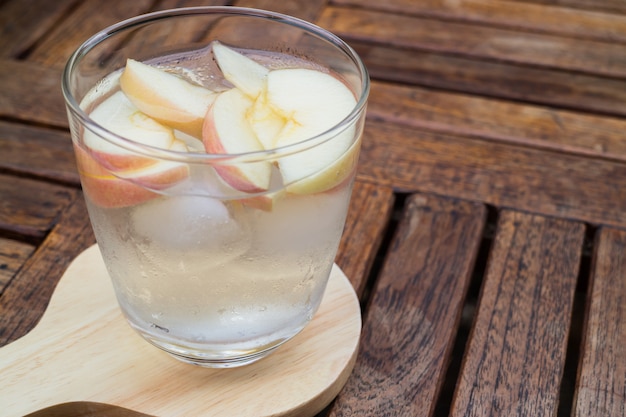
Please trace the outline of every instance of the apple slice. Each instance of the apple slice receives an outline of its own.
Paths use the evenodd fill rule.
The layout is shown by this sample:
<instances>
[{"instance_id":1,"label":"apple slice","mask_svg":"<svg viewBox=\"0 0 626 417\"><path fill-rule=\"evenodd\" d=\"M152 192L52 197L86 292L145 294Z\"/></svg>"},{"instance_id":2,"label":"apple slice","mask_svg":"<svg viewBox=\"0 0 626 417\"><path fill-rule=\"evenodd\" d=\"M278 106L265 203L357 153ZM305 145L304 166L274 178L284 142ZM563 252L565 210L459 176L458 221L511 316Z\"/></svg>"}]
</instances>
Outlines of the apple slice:
<instances>
[{"instance_id":1,"label":"apple slice","mask_svg":"<svg viewBox=\"0 0 626 417\"><path fill-rule=\"evenodd\" d=\"M75 146L78 167L85 192L93 202L104 207L121 207L137 204L159 195L153 191L167 188L187 178L189 174L188 165L177 162L160 160L137 154L104 139L86 128L83 134L83 141L85 148L79 145ZM164 126L139 111L122 92L118 91L103 101L90 113L90 117L101 126L114 133L137 143L185 153L188 148L182 140L176 138L172 129Z\"/></svg>"},{"instance_id":2,"label":"apple slice","mask_svg":"<svg viewBox=\"0 0 626 417\"><path fill-rule=\"evenodd\" d=\"M189 166L183 162L164 160L155 160L154 164L142 168L123 171L118 171L114 173L115 177L122 179L148 189L155 190L164 190L176 184L185 179L189 176ZM175 140L168 150L180 152L188 152L188 147L182 140Z\"/></svg>"},{"instance_id":3,"label":"apple slice","mask_svg":"<svg viewBox=\"0 0 626 417\"><path fill-rule=\"evenodd\" d=\"M345 84L332 74L315 69L303 68L292 68L269 70L239 52L215 42L213 48L218 65L228 80L245 95L255 101L245 114L245 119L264 149L272 149L297 143L322 134L340 123L356 105L356 99L353 93ZM328 190L345 180L354 170L359 150L355 126L348 126L334 137L308 149L279 159L278 164L283 180L289 192L306 194Z\"/></svg>"},{"instance_id":4,"label":"apple slice","mask_svg":"<svg viewBox=\"0 0 626 417\"><path fill-rule=\"evenodd\" d=\"M224 77L243 93L254 101L254 105L248 110L248 120L252 129L266 150L273 147L273 141L285 125L286 120L275 112L267 100L267 78L270 70L239 52L214 40L212 47L217 63Z\"/></svg>"},{"instance_id":5,"label":"apple slice","mask_svg":"<svg viewBox=\"0 0 626 417\"><path fill-rule=\"evenodd\" d=\"M185 151L199 153L204 153L205 149L202 140L175 129L174 134L177 140L181 141L186 147Z\"/></svg>"},{"instance_id":6,"label":"apple slice","mask_svg":"<svg viewBox=\"0 0 626 417\"><path fill-rule=\"evenodd\" d=\"M78 145L74 145L78 170L80 174L83 190L93 203L106 208L117 208L135 205L155 198L160 195L154 191L167 188L187 178L188 174L188 169L186 165L172 162L160 162L145 168L141 168L120 172L124 179L114 175L103 167L92 155L89 151Z\"/></svg>"},{"instance_id":7,"label":"apple slice","mask_svg":"<svg viewBox=\"0 0 626 417\"><path fill-rule=\"evenodd\" d=\"M247 117L247 111L254 103L243 93L237 89L232 89L222 93L217 97L207 113L203 129L203 141L207 152L215 154L239 154L260 151L264 149L251 127ZM215 169L228 184L238 190L251 193L263 192L269 190L271 175L271 163L264 161L217 165Z\"/></svg>"},{"instance_id":8,"label":"apple slice","mask_svg":"<svg viewBox=\"0 0 626 417\"><path fill-rule=\"evenodd\" d=\"M296 194L312 194L330 191L341 186L356 173L360 150L360 139L353 142L346 152L314 173L305 176L288 184L286 189L289 193ZM289 173L298 172L299 168L297 164L301 162L299 154L285 158L282 162L282 170Z\"/></svg>"},{"instance_id":9,"label":"apple slice","mask_svg":"<svg viewBox=\"0 0 626 417\"><path fill-rule=\"evenodd\" d=\"M333 75L316 70L299 68L301 69L282 69L269 72L267 83L267 99L278 114L288 117L287 123L274 142L276 147L291 145L324 133L340 123L356 107L356 100L351 90L342 82ZM358 146L355 135L357 129L352 125L346 127L331 138L304 151L279 159L278 164L288 191L296 193L310 193L323 191L331 188L343 180L352 171L358 156Z\"/></svg>"},{"instance_id":10,"label":"apple slice","mask_svg":"<svg viewBox=\"0 0 626 417\"><path fill-rule=\"evenodd\" d=\"M143 63L128 58L126 66L120 78L120 85L122 90L134 104L138 108L147 115L160 122L197 138L201 137L204 118L207 111L216 96L214 92L201 86L193 84L176 75Z\"/></svg>"},{"instance_id":11,"label":"apple slice","mask_svg":"<svg viewBox=\"0 0 626 417\"><path fill-rule=\"evenodd\" d=\"M118 135L136 142L142 144L160 148L169 149L176 139L172 130L160 124L139 111L128 99L123 93L118 91L99 104L89 115L91 119L106 129ZM152 159L138 156L125 149L102 138L86 128L83 137L85 145L91 149L95 158L102 163L102 165L111 170L124 170L141 168L155 163Z\"/></svg>"},{"instance_id":12,"label":"apple slice","mask_svg":"<svg viewBox=\"0 0 626 417\"><path fill-rule=\"evenodd\" d=\"M242 92L253 100L266 90L266 79L269 72L267 68L233 49L224 45L217 41L212 42L212 50L218 65L224 77Z\"/></svg>"}]
</instances>

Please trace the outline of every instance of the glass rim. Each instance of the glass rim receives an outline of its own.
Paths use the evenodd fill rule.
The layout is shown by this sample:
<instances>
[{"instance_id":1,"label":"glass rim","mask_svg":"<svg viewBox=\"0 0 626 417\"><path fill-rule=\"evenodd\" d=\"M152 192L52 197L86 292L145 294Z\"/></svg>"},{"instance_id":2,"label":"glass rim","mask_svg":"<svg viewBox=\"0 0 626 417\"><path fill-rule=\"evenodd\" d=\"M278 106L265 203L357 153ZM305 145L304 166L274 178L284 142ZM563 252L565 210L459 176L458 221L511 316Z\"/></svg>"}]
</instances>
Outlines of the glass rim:
<instances>
[{"instance_id":1,"label":"glass rim","mask_svg":"<svg viewBox=\"0 0 626 417\"><path fill-rule=\"evenodd\" d=\"M336 35L310 22L285 14L252 8L229 6L200 6L164 10L139 15L119 22L97 32L80 45L72 54L65 65L62 75L62 92L67 108L85 127L105 140L132 152L159 159L188 163L225 161L232 162L257 162L298 153L322 144L331 139L355 123L365 109L370 89L370 81L367 69L355 50ZM113 133L96 122L83 110L71 91L71 76L75 68L86 54L103 41L121 32L152 22L172 17L179 17L197 15L220 15L226 15L250 17L276 21L280 23L297 27L318 37L332 44L342 52L354 63L359 75L361 92L353 109L348 115L329 129L319 134L295 143L267 150L230 154L219 154L199 152L181 152L143 144Z\"/></svg>"}]
</instances>

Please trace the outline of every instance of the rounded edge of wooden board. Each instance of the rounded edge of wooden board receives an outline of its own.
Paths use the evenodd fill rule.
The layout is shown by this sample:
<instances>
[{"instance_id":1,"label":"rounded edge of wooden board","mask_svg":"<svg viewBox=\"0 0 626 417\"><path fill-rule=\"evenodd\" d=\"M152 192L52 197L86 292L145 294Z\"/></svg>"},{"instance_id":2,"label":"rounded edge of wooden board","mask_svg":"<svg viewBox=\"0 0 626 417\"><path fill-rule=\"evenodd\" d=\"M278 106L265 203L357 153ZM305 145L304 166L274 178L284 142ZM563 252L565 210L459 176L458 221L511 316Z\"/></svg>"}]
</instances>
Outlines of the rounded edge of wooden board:
<instances>
[{"instance_id":1,"label":"rounded edge of wooden board","mask_svg":"<svg viewBox=\"0 0 626 417\"><path fill-rule=\"evenodd\" d=\"M198 415L205 413L217 416L312 416L322 410L334 399L346 382L355 364L361 331L360 305L351 283L338 266L334 264L322 304L311 322L305 329L266 358L245 367L218 370L196 367L178 361L143 340L132 331L120 312L98 248L94 245L79 255L65 272L40 323L26 336L0 349L0 358L5 354L4 362L27 363L39 363L38 367L13 367L13 375L41 376L40 381L49 380L51 398L42 398L47 387L33 386L31 392L10 392L11 397L40 404L35 408L21 413L74 405L78 408L87 404L119 407L155 416ZM54 384L60 369L66 374L63 378L81 380L80 389L66 392ZM89 323L99 317L97 313L81 314L85 309L106 311L108 319ZM80 322L73 325L67 321L72 317L81 317ZM26 362L20 356L25 349L30 360ZM121 341L112 347L110 339ZM93 303L93 297L101 299ZM70 366L82 362L82 366ZM4 395L0 387L0 399ZM93 370L97 365L100 371Z\"/></svg>"}]
</instances>

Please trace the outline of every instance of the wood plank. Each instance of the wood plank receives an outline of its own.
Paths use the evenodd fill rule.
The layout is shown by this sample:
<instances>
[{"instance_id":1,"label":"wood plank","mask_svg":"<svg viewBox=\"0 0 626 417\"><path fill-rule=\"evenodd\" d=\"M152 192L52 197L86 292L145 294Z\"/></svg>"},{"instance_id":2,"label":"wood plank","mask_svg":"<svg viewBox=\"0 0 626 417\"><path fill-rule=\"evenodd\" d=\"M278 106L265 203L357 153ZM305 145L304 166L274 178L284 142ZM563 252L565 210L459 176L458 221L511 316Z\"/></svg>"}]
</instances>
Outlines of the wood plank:
<instances>
[{"instance_id":1,"label":"wood plank","mask_svg":"<svg viewBox=\"0 0 626 417\"><path fill-rule=\"evenodd\" d=\"M460 136L447 135L400 127L390 124L370 121L366 126L358 177L363 180L391 186L396 190L429 192L452 197L484 202L500 207L514 207L520 210L552 216L571 218L592 223L626 227L626 200L620 192L626 188L626 164L618 162L529 148Z\"/></svg>"},{"instance_id":2,"label":"wood plank","mask_svg":"<svg viewBox=\"0 0 626 417\"><path fill-rule=\"evenodd\" d=\"M0 116L17 120L67 128L68 123L66 110L60 87L61 69L50 69L36 63L24 61L0 60L0 89L2 93L0 97Z\"/></svg>"},{"instance_id":3,"label":"wood plank","mask_svg":"<svg viewBox=\"0 0 626 417\"><path fill-rule=\"evenodd\" d=\"M351 282L358 296L362 297L371 267L374 261L388 224L393 213L394 196L390 188L377 186L372 184L356 181L353 189L352 198L341 242L337 254L336 261Z\"/></svg>"},{"instance_id":4,"label":"wood plank","mask_svg":"<svg viewBox=\"0 0 626 417\"><path fill-rule=\"evenodd\" d=\"M15 58L24 53L38 41L46 32L50 30L63 15L69 11L75 0L32 0L28 1L20 0L8 0L0 5L0 58Z\"/></svg>"},{"instance_id":5,"label":"wood plank","mask_svg":"<svg viewBox=\"0 0 626 417\"><path fill-rule=\"evenodd\" d=\"M164 10L178 8L188 7L211 6L224 6L231 2L228 0L203 0L199 1L195 0L158 0L157 2L151 10L151 11Z\"/></svg>"},{"instance_id":6,"label":"wood plank","mask_svg":"<svg viewBox=\"0 0 626 417\"><path fill-rule=\"evenodd\" d=\"M0 194L2 198L0 202L0 230L9 235L38 240L43 238L50 230L56 222L58 217L76 197L79 193L78 190L62 186L30 179L4 175L0 175Z\"/></svg>"},{"instance_id":7,"label":"wood plank","mask_svg":"<svg viewBox=\"0 0 626 417\"><path fill-rule=\"evenodd\" d=\"M626 16L608 13L595 12L548 5L541 5L511 1L493 0L464 0L460 1L438 0L390 0L383 2L376 0L333 0L333 4L366 8L370 10L378 10L401 14L408 14L430 18L443 19L532 32L555 34L570 37L610 42L626 42Z\"/></svg>"},{"instance_id":8,"label":"wood plank","mask_svg":"<svg viewBox=\"0 0 626 417\"><path fill-rule=\"evenodd\" d=\"M284 25L269 25L264 21L245 20L245 24L240 20L224 20L212 28L209 39L221 39L228 43L244 47L265 50L278 50L291 48L298 43L296 31L286 32ZM296 0L285 2L278 2L270 0L239 0L233 3L237 6L268 10L293 16L310 21L315 20L319 15L327 0ZM297 27L293 25L292 30Z\"/></svg>"},{"instance_id":9,"label":"wood plank","mask_svg":"<svg viewBox=\"0 0 626 417\"><path fill-rule=\"evenodd\" d=\"M580 111L620 116L626 116L626 109L623 105L626 100L626 81L582 74L576 74L542 68L535 68L503 63L483 61L442 54L397 48L356 41L352 41L351 45L363 59L373 79L384 80L486 96L553 106Z\"/></svg>"},{"instance_id":10,"label":"wood plank","mask_svg":"<svg viewBox=\"0 0 626 417\"><path fill-rule=\"evenodd\" d=\"M80 182L77 171L69 132L27 126L22 124L4 122L0 121L0 169L21 175L26 174L37 177L54 180L79 186Z\"/></svg>"},{"instance_id":11,"label":"wood plank","mask_svg":"<svg viewBox=\"0 0 626 417\"><path fill-rule=\"evenodd\" d=\"M60 404L29 414L28 417L114 417L152 417L142 413L110 405L84 401L82 402L73 402Z\"/></svg>"},{"instance_id":12,"label":"wood plank","mask_svg":"<svg viewBox=\"0 0 626 417\"><path fill-rule=\"evenodd\" d=\"M480 242L485 219L485 210L482 205L425 195L416 195L409 198L403 217L394 237L380 277L365 315L360 351L354 371L332 408L330 416L346 415L407 416L432 416L435 401L441 388L476 255Z\"/></svg>"},{"instance_id":13,"label":"wood plank","mask_svg":"<svg viewBox=\"0 0 626 417\"><path fill-rule=\"evenodd\" d=\"M250 21L246 27L241 27L241 21L237 21L234 26L224 22L214 25L207 25L207 21L194 24L183 22L170 30L157 31L150 34L151 42L160 46L169 45L176 45L182 42L198 42L198 47L204 47L208 41L221 36L233 36L237 35L244 38L248 32L253 34L252 40L258 36L259 31L263 32L263 37L268 37L267 27L263 25L262 29L258 29ZM277 2L270 0L241 0L234 2L223 0L204 1L200 5L197 1L185 0L163 0L156 4L155 10L178 7L197 6L208 6L225 5L231 3L235 6L252 8L272 11L298 17L307 20L314 20L319 14L326 0L297 0L286 2ZM135 55L140 56L146 52L141 49L146 49L143 43Z\"/></svg>"},{"instance_id":14,"label":"wood plank","mask_svg":"<svg viewBox=\"0 0 626 417\"><path fill-rule=\"evenodd\" d=\"M470 336L452 405L451 416L556 416L560 384L564 366L569 325L584 234L584 224L503 210L499 221L494 245L491 251L474 324Z\"/></svg>"},{"instance_id":15,"label":"wood plank","mask_svg":"<svg viewBox=\"0 0 626 417\"><path fill-rule=\"evenodd\" d=\"M554 5L585 10L626 14L626 3L622 0L514 0L512 1L531 3L545 5Z\"/></svg>"},{"instance_id":16,"label":"wood plank","mask_svg":"<svg viewBox=\"0 0 626 417\"><path fill-rule=\"evenodd\" d=\"M102 7L102 3L97 0L85 0L78 3L76 7L60 21L50 33L32 50L27 60L51 67L63 68L71 54L85 41L97 32L113 24L123 20L149 11L153 0L136 0L132 1L120 0L107 0L107 7Z\"/></svg>"},{"instance_id":17,"label":"wood plank","mask_svg":"<svg viewBox=\"0 0 626 417\"><path fill-rule=\"evenodd\" d=\"M623 133L626 129L626 120L615 118L590 115L544 107L513 103L504 101L443 92L420 88L400 86L384 83L373 82L368 107L368 118L390 122L438 132L474 136L539 148L550 149L623 161L626 160L626 143L623 139Z\"/></svg>"},{"instance_id":18,"label":"wood plank","mask_svg":"<svg viewBox=\"0 0 626 417\"><path fill-rule=\"evenodd\" d=\"M123 37L100 48L98 57L91 57L94 62L102 61L107 63L106 69L110 72L115 68L123 67L128 57L142 61L151 60L155 58L172 52L179 53L183 44L192 49L200 49L206 46L206 37L212 26L216 24L216 18L205 18L207 19L181 20L170 20L165 24L144 26L138 31L130 33L130 38ZM152 12L178 8L205 6L223 6L230 3L226 0L205 0L200 2L191 0L160 0L148 11ZM209 59L206 63L212 66L216 65ZM103 73L96 78L102 78L109 74ZM124 48L118 48L117 44L124 44Z\"/></svg>"},{"instance_id":19,"label":"wood plank","mask_svg":"<svg viewBox=\"0 0 626 417\"><path fill-rule=\"evenodd\" d=\"M156 51L163 50L163 46L171 46L174 50L179 49L181 44L186 43L191 43L202 40L205 36L210 27L214 23L212 20L202 21L198 20L193 22L185 20L178 22L170 21L170 27L162 26L156 29L145 28L141 32L146 41L138 43L134 40L129 44L130 48L136 49L136 52L122 51L125 57L139 57L146 56L153 58L155 52L147 51L153 44ZM207 6L224 6L228 4L229 0L205 0L200 2L191 0L160 0L151 11L188 7ZM206 46L200 43L201 47Z\"/></svg>"},{"instance_id":20,"label":"wood plank","mask_svg":"<svg viewBox=\"0 0 626 417\"><path fill-rule=\"evenodd\" d=\"M247 7L272 11L296 17L313 23L319 16L323 8L325 7L328 0L296 0L276 2L275 0L237 0L232 4L239 7Z\"/></svg>"},{"instance_id":21,"label":"wood plank","mask_svg":"<svg viewBox=\"0 0 626 417\"><path fill-rule=\"evenodd\" d=\"M536 66L622 78L626 77L626 57L623 53L624 46L619 44L569 38L559 36L515 31L472 24L453 22L380 12L357 8L335 7L330 6L325 8L317 23L321 26L349 41L364 41L391 46L451 54L487 60L493 60L531 66Z\"/></svg>"},{"instance_id":22,"label":"wood plank","mask_svg":"<svg viewBox=\"0 0 626 417\"><path fill-rule=\"evenodd\" d=\"M96 52L98 57L94 61L100 66L103 62L107 62L107 71L123 66L128 56L138 60L149 60L161 55L171 52L180 52L181 45L185 44L190 49L198 49L205 48L210 40L217 38L223 39L236 44L240 38L249 44L252 39L266 44L271 37L266 25L258 26L249 21L244 26L240 20L234 21L221 21L208 15L206 19L191 21L186 20L172 21L166 26L148 26L141 28L141 32L132 33L132 40L126 43L126 39L121 38L102 47ZM258 0L240 1L239 6L262 8L295 15L305 18L314 18L318 15L323 4L323 0L313 1L303 0L277 3ZM210 6L223 5L231 2L223 0L205 1L201 3L185 0L167 0L157 2L151 11L176 7L195 6ZM101 67L96 67L92 75L94 83L108 74L100 73ZM209 55L207 55L207 66L216 66ZM117 45L124 43L124 48L118 50ZM87 20L92 11L85 11ZM291 37L284 42L294 42ZM273 46L276 42L270 41ZM34 56L30 59L38 59Z\"/></svg>"},{"instance_id":23,"label":"wood plank","mask_svg":"<svg viewBox=\"0 0 626 417\"><path fill-rule=\"evenodd\" d=\"M38 322L46 307L53 291L62 274L71 261L81 252L95 242L82 195L77 193L68 208L61 215L54 227L34 254L28 260L5 290L0 299L0 346L8 343L19 338L28 332Z\"/></svg>"},{"instance_id":24,"label":"wood plank","mask_svg":"<svg viewBox=\"0 0 626 417\"><path fill-rule=\"evenodd\" d=\"M577 417L614 416L626 415L626 253L626 231L604 228L598 232L588 299L588 315L576 390L575 409L573 415Z\"/></svg>"},{"instance_id":25,"label":"wood plank","mask_svg":"<svg viewBox=\"0 0 626 417\"><path fill-rule=\"evenodd\" d=\"M18 272L25 262L35 249L33 245L13 240L0 237L0 296L13 277Z\"/></svg>"}]
</instances>

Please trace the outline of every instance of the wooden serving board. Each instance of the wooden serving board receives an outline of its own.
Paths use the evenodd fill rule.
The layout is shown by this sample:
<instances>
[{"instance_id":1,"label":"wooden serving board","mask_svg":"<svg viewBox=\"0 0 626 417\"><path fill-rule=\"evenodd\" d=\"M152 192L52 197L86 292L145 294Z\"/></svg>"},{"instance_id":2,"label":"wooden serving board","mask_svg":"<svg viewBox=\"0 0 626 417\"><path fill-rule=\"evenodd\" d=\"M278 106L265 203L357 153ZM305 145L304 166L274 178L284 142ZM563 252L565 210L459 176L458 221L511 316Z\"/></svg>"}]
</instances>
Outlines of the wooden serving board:
<instances>
[{"instance_id":1,"label":"wooden serving board","mask_svg":"<svg viewBox=\"0 0 626 417\"><path fill-rule=\"evenodd\" d=\"M7 417L22 416L39 411L34 415L77 415L83 410L89 415L139 415L162 416L311 416L322 410L335 397L346 381L354 365L361 328L360 306L351 284L339 268L335 265L321 306L313 320L302 332L264 359L244 367L229 369L208 369L182 363L145 341L130 328L119 309L98 248L94 245L76 258L62 277L41 320L33 330L22 338L0 349L0 414ZM97 410L106 410L106 414L99 414Z\"/></svg>"}]
</instances>

